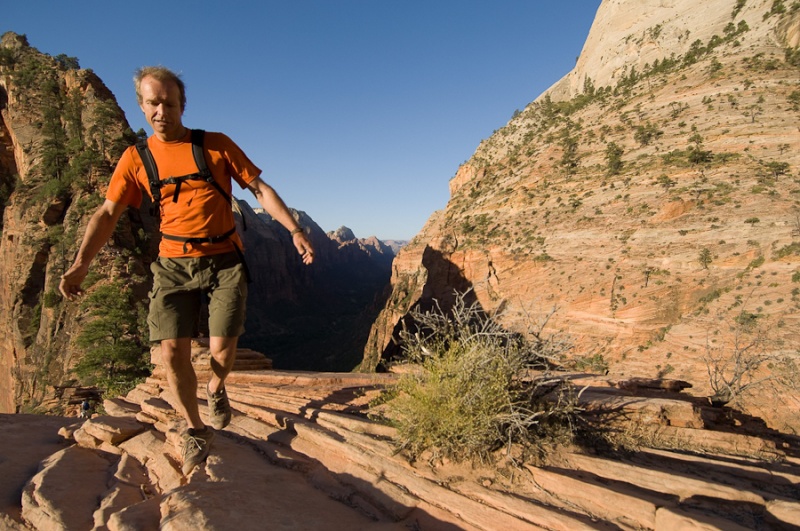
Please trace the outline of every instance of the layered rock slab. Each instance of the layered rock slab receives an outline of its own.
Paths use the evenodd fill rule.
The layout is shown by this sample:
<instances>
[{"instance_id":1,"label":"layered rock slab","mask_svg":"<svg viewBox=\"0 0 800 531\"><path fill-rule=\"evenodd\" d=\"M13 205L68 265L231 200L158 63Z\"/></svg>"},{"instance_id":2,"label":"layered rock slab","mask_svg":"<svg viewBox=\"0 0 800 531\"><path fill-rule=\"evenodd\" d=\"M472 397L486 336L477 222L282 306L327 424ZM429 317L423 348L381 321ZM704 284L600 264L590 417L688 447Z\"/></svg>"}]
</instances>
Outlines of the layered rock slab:
<instances>
[{"instance_id":1,"label":"layered rock slab","mask_svg":"<svg viewBox=\"0 0 800 531\"><path fill-rule=\"evenodd\" d=\"M74 420L62 417L44 417L37 415L17 414L19 415L0 415L0 479L0 512L18 519L20 515L20 503L23 487L37 471L41 461L66 446L65 441L57 434L58 430L74 422Z\"/></svg>"},{"instance_id":2,"label":"layered rock slab","mask_svg":"<svg viewBox=\"0 0 800 531\"><path fill-rule=\"evenodd\" d=\"M7 519L11 524L47 530L73 524L91 529L127 530L140 529L451 529L480 530L509 529L790 529L798 526L800 447L793 438L728 426L719 432L696 400L681 395L679 381L657 393L597 376L582 375L573 379L587 388L583 404L592 415L610 400L617 407L629 407L628 422L642 422L682 431L684 448L642 449L619 456L595 454L591 448L563 450L542 467L503 468L449 463L410 463L395 452L393 428L367 419L367 397L393 382L396 376L268 371L232 372L226 384L234 411L232 424L218 435L208 459L186 478L180 472L180 459L176 444L183 426L171 406L173 399L165 381L155 375L125 397L107 401L105 409L112 416L100 416L62 433L80 443L52 454L26 488L21 519ZM769 458L728 451L740 441L743 448L769 448ZM197 383L202 415L206 415L204 381ZM67 486L80 482L83 492L71 501ZM691 441L703 442L698 452L691 449ZM725 444L713 442L724 435Z\"/></svg>"}]
</instances>

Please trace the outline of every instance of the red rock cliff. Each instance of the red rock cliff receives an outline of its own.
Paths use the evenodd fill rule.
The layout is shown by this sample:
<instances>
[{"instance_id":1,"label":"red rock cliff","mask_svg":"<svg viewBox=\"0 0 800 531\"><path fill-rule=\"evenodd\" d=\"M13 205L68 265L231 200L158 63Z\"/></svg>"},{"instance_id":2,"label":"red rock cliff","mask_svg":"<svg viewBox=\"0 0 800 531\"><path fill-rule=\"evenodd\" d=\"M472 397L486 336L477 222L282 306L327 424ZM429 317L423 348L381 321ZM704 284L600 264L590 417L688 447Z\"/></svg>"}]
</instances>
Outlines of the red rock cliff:
<instances>
[{"instance_id":1,"label":"red rock cliff","mask_svg":"<svg viewBox=\"0 0 800 531\"><path fill-rule=\"evenodd\" d=\"M555 308L546 330L560 333L575 343L573 362L606 364L611 374L648 377L666 374L693 382L698 393L712 394L710 369L730 370L729 361L744 349L743 334L754 334L764 357L797 363L799 314L800 230L797 212L797 176L800 169L797 42L798 10L776 8L772 1L710 2L606 0L601 6L576 68L480 145L451 181L451 198L393 262L392 293L370 335L362 365L371 369L397 353L391 339L408 310L436 298L446 303L456 290L473 289L476 301L486 310L504 309L508 326L521 329ZM781 391L778 409L774 390L761 389L747 406L780 428L798 429L798 395ZM749 376L773 378L766 362Z\"/></svg>"},{"instance_id":2,"label":"red rock cliff","mask_svg":"<svg viewBox=\"0 0 800 531\"><path fill-rule=\"evenodd\" d=\"M111 93L91 71L78 69L77 59L60 56L55 58L40 53L29 46L24 37L7 32L0 43L0 174L4 193L2 237L0 244L0 373L0 411L11 412L27 407L43 396L49 383L66 380L80 353L74 345L75 334L83 324L79 306L61 304L57 291L59 277L72 260L90 212L97 205L114 163L126 141L130 143L133 136ZM149 245L136 234L144 226L137 213L131 212L121 223L110 245L98 256L96 269L99 274L119 279L141 293Z\"/></svg>"}]
</instances>

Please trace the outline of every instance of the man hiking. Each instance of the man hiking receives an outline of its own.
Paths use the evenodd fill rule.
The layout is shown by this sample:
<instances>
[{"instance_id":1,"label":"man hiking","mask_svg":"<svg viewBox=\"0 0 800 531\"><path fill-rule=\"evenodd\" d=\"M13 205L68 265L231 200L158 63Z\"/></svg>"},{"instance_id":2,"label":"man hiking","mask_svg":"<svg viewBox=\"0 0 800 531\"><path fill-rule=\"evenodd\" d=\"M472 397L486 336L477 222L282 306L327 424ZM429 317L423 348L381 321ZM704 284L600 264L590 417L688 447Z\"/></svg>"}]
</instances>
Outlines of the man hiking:
<instances>
[{"instance_id":1,"label":"man hiking","mask_svg":"<svg viewBox=\"0 0 800 531\"><path fill-rule=\"evenodd\" d=\"M291 233L294 245L306 265L313 263L314 250L304 231L275 190L259 178L261 172L235 143L224 134L189 130L181 122L186 103L185 85L178 75L163 67L144 67L135 72L134 81L138 103L153 133L146 142L129 148L124 152L111 178L105 201L91 217L74 263L62 277L59 289L70 300L82 293L81 284L87 275L90 263L109 239L122 213L130 206L138 208L146 191L160 210L161 239L158 258L152 265L153 279L148 320L151 341L160 343L169 386L176 399L176 410L185 420L188 428L182 438L183 473L187 475L208 456L214 432L200 417L196 394L197 378L191 363L191 342L203 295L208 297L209 331L212 375L207 385L209 420L214 429L222 429L230 423L231 413L224 383L234 363L238 339L244 329L247 288L247 272L242 253L242 243L236 231L231 205L232 179L242 188L248 188L262 207Z\"/></svg>"}]
</instances>

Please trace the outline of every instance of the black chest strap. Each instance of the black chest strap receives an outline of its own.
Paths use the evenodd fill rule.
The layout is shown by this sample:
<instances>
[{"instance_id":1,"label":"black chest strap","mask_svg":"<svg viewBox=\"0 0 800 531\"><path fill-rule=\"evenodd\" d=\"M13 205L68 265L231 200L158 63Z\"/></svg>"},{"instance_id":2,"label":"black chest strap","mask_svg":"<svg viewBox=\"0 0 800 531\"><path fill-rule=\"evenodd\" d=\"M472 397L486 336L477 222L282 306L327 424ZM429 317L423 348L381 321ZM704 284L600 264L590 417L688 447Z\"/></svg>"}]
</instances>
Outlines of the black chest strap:
<instances>
[{"instance_id":1,"label":"black chest strap","mask_svg":"<svg viewBox=\"0 0 800 531\"><path fill-rule=\"evenodd\" d=\"M156 205L160 205L161 197L161 188L165 185L174 184L176 187L173 193L173 202L177 202L182 184L189 180L194 180L206 182L211 185L221 194L228 204L232 204L232 198L219 184L215 179L207 164L203 147L205 131L200 129L191 129L191 139L193 158L198 169L196 173L180 176L171 176L165 179L160 179L156 163L145 139L138 141L136 146L148 176L151 194Z\"/></svg>"}]
</instances>

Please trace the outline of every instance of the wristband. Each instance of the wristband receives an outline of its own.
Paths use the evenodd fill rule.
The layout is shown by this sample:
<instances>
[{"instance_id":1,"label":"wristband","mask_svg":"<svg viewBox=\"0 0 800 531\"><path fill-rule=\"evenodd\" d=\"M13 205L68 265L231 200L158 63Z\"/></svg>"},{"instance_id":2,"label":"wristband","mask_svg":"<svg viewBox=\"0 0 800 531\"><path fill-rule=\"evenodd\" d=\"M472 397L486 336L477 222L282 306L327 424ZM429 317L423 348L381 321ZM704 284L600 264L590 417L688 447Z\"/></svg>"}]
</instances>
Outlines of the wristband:
<instances>
[{"instance_id":1,"label":"wristband","mask_svg":"<svg viewBox=\"0 0 800 531\"><path fill-rule=\"evenodd\" d=\"M302 227L298 227L290 231L290 236L294 236L296 234L303 232L304 229Z\"/></svg>"}]
</instances>

